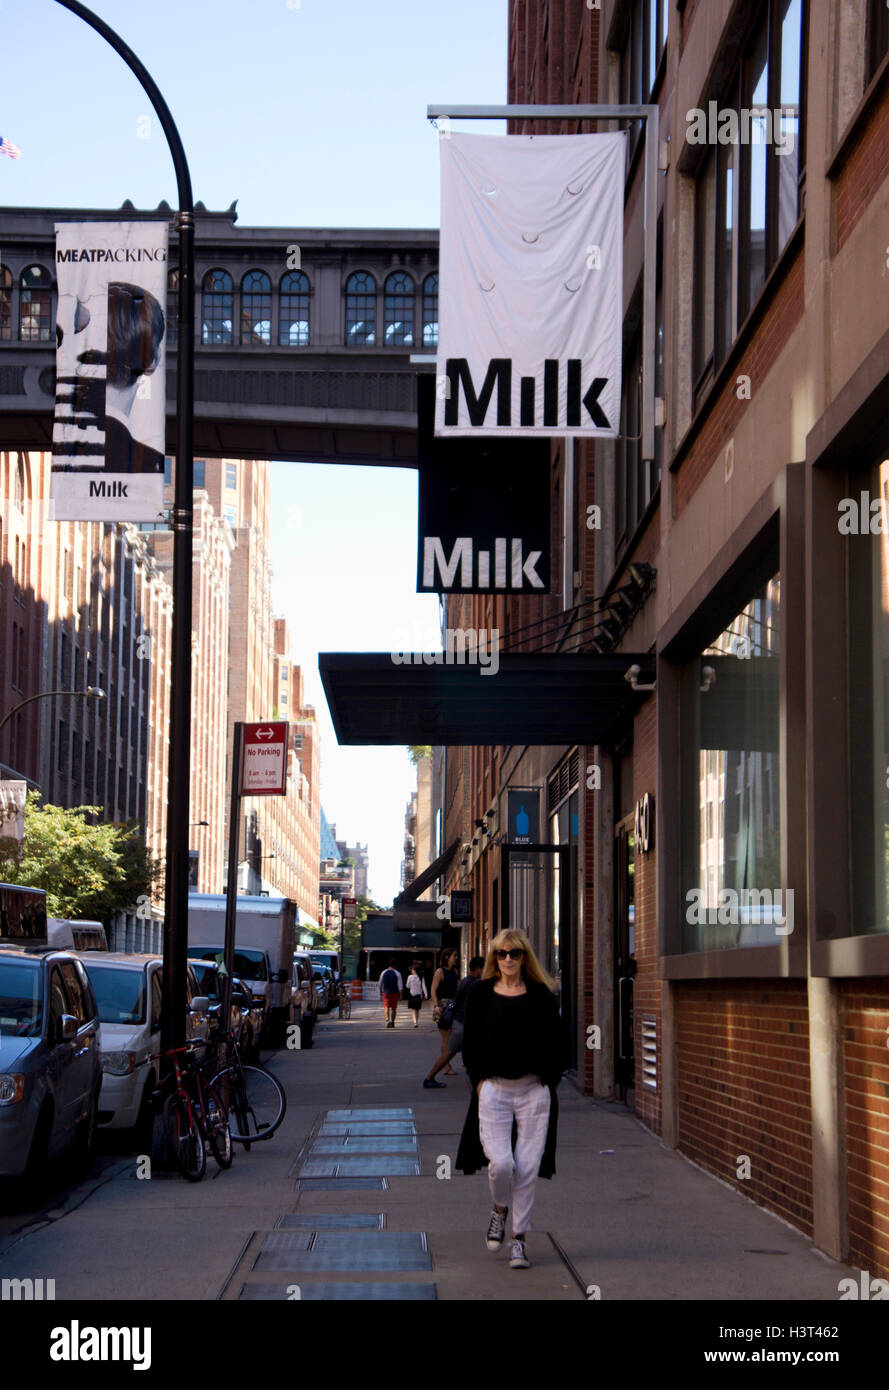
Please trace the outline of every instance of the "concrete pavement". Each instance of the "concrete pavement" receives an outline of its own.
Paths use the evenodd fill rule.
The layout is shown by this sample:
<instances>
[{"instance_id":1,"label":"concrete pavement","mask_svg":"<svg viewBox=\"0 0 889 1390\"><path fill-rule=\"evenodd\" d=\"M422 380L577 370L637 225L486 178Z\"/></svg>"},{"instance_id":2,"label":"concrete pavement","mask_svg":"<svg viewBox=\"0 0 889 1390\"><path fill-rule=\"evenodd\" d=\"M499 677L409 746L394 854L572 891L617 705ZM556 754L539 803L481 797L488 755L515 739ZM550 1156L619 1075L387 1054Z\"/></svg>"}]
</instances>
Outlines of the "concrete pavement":
<instances>
[{"instance_id":1,"label":"concrete pavement","mask_svg":"<svg viewBox=\"0 0 889 1390\"><path fill-rule=\"evenodd\" d=\"M271 1054L268 1061L288 1091L288 1114L274 1138L237 1155L231 1171L219 1173L211 1157L201 1185L167 1174L140 1179L135 1158L120 1158L58 1202L52 1218L23 1231L0 1234L0 1278L54 1278L57 1300L155 1299L376 1298L460 1300L797 1300L837 1301L837 1282L851 1271L818 1253L806 1238L662 1145L622 1106L581 1098L567 1082L561 1084L557 1174L538 1184L529 1243L530 1270L509 1270L507 1249L491 1255L483 1245L491 1204L486 1174L457 1174L452 1167L469 1097L465 1075L446 1079L446 1090L425 1091L421 1083L440 1046L427 1005L417 1032L402 1007L395 1030L386 1030L378 1004L355 1002L351 1020L324 1019L312 1050Z\"/></svg>"}]
</instances>

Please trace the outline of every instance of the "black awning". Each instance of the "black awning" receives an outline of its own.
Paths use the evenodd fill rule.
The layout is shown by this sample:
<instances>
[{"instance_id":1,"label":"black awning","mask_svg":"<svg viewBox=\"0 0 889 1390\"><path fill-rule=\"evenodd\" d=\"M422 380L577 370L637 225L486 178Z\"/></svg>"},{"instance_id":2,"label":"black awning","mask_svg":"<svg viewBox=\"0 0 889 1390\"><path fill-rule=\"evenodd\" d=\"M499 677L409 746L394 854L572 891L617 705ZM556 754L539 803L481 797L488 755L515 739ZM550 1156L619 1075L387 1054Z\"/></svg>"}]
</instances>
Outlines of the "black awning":
<instances>
[{"instance_id":1,"label":"black awning","mask_svg":"<svg viewBox=\"0 0 889 1390\"><path fill-rule=\"evenodd\" d=\"M500 653L497 671L476 664L444 663L443 653L397 653L398 661L389 653L320 653L319 669L339 745L431 744L445 746L607 744L617 721L646 697L633 691L624 676L632 665L640 667L639 683L654 681L654 657L624 653Z\"/></svg>"},{"instance_id":2,"label":"black awning","mask_svg":"<svg viewBox=\"0 0 889 1390\"><path fill-rule=\"evenodd\" d=\"M394 906L397 911L399 906L417 902L422 893L432 886L439 877L444 873L460 846L462 840L458 838L435 860L422 871L394 900Z\"/></svg>"}]
</instances>

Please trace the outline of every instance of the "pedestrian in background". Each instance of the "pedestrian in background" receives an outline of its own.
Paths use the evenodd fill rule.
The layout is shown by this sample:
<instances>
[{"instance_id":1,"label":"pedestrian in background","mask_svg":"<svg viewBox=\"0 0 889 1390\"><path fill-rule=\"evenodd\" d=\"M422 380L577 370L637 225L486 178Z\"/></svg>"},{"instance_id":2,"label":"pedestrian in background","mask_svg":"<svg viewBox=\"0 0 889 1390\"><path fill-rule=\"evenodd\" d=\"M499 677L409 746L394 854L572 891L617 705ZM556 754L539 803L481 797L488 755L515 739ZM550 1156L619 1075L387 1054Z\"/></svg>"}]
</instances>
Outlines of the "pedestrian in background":
<instances>
[{"instance_id":1,"label":"pedestrian in background","mask_svg":"<svg viewBox=\"0 0 889 1390\"><path fill-rule=\"evenodd\" d=\"M408 1003L412 1015L413 1027L417 1029L419 1022L419 1016L424 999L429 998L425 983L419 970L419 963L415 961L412 966L412 970L407 979L406 985L409 996Z\"/></svg>"},{"instance_id":2,"label":"pedestrian in background","mask_svg":"<svg viewBox=\"0 0 889 1390\"><path fill-rule=\"evenodd\" d=\"M483 956L475 956L470 961L468 974L460 981L454 1000L452 1024L446 1053L438 1059L424 1081L424 1088L444 1088L444 1083L434 1081L436 1074L453 1059L462 1048L465 1004L468 991L481 976L485 961Z\"/></svg>"},{"instance_id":3,"label":"pedestrian in background","mask_svg":"<svg viewBox=\"0 0 889 1390\"><path fill-rule=\"evenodd\" d=\"M459 953L456 948L444 948L440 954L439 965L433 976L430 993L433 1005L433 1019L440 1031L441 1045L439 1060L446 1068L445 1075L458 1075L448 1064L449 1038L452 1022L453 1003L459 982L458 973ZM426 1079L432 1079L430 1074Z\"/></svg>"},{"instance_id":4,"label":"pedestrian in background","mask_svg":"<svg viewBox=\"0 0 889 1390\"><path fill-rule=\"evenodd\" d=\"M493 1208L486 1236L487 1249L497 1251L503 1244L507 1214L512 1204L511 1268L528 1268L526 1242L537 1176L550 1178L555 1171L557 1102L555 1091L565 1066L564 1036L552 981L538 961L524 932L509 928L495 936L489 947L481 980L467 993L464 1017L463 1059L472 1084L471 1100L455 1163L467 1175L488 1164ZM513 1122L518 1132L514 1152L512 1142Z\"/></svg>"},{"instance_id":5,"label":"pedestrian in background","mask_svg":"<svg viewBox=\"0 0 889 1390\"><path fill-rule=\"evenodd\" d=\"M380 995L385 1009L386 1027L394 1028L398 1002L404 988L402 977L397 968L397 958L391 957L387 968L382 973L380 977Z\"/></svg>"}]
</instances>

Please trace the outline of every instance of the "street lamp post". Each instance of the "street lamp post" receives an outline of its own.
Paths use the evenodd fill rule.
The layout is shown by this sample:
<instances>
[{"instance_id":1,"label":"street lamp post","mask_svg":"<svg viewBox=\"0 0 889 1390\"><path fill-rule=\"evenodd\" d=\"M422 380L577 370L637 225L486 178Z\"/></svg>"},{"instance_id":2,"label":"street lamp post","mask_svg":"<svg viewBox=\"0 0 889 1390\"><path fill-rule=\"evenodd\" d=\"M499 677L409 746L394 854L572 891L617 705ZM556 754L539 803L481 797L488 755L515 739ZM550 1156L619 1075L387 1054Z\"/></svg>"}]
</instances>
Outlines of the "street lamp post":
<instances>
[{"instance_id":1,"label":"street lamp post","mask_svg":"<svg viewBox=\"0 0 889 1390\"><path fill-rule=\"evenodd\" d=\"M105 691L98 687L89 687L85 690L79 691L63 690L40 692L26 698L10 709L0 722L0 731L13 716L26 705L36 700L60 696L80 696L80 697L101 699L105 698Z\"/></svg>"},{"instance_id":2,"label":"street lamp post","mask_svg":"<svg viewBox=\"0 0 889 1390\"><path fill-rule=\"evenodd\" d=\"M194 305L194 209L190 174L182 141L164 98L144 65L114 30L78 0L56 0L59 4L81 18L109 43L137 77L152 104L168 142L177 178L179 209L176 220L179 236L179 283L176 411L177 415L175 493L169 521L174 534L173 590L174 598L171 652L171 686L166 859L162 1026L161 1050L169 1050L185 1042L187 990L188 834L190 763L193 511Z\"/></svg>"}]
</instances>

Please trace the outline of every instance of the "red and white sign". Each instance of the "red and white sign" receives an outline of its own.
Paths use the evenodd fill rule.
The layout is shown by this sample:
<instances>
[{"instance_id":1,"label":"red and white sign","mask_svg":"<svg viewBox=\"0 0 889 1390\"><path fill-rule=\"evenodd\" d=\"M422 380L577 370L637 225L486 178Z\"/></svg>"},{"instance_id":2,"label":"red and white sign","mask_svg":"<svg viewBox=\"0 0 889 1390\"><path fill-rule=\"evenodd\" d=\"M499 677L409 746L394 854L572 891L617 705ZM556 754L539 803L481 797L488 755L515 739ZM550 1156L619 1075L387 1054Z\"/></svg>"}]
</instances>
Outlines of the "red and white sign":
<instances>
[{"instance_id":1,"label":"red and white sign","mask_svg":"<svg viewBox=\"0 0 889 1390\"><path fill-rule=\"evenodd\" d=\"M266 721L261 723L247 723L243 725L243 745L240 795L282 795L286 793L288 722Z\"/></svg>"},{"instance_id":2,"label":"red and white sign","mask_svg":"<svg viewBox=\"0 0 889 1390\"><path fill-rule=\"evenodd\" d=\"M356 918L357 914L357 900L353 897L345 897L342 899L343 917L344 920L352 920Z\"/></svg>"}]
</instances>

